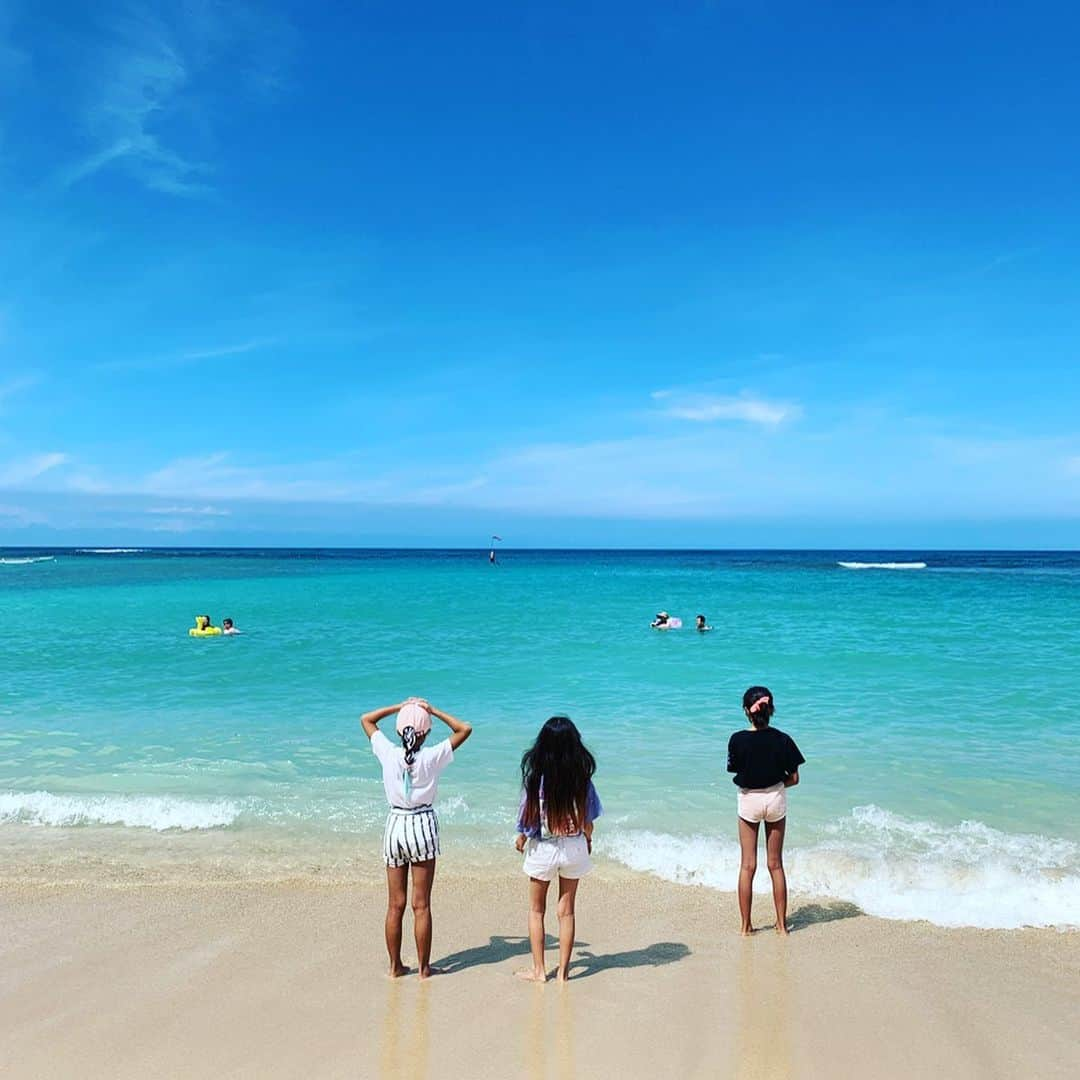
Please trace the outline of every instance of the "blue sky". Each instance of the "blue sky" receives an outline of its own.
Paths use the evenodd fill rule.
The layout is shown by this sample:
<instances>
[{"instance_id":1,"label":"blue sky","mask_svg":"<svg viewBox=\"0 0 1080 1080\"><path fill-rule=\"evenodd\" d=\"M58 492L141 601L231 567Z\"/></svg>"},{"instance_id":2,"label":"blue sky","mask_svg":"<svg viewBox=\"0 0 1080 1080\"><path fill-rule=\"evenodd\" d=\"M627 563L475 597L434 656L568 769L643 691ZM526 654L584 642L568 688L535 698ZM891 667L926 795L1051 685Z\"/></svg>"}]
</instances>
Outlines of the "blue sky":
<instances>
[{"instance_id":1,"label":"blue sky","mask_svg":"<svg viewBox=\"0 0 1080 1080\"><path fill-rule=\"evenodd\" d=\"M1080 546L1080 145L1075 138L1080 102L1073 52L1080 18L1069 5L696 3L460 4L49 3L0 0L0 543L483 544L493 530L519 546Z\"/></svg>"}]
</instances>

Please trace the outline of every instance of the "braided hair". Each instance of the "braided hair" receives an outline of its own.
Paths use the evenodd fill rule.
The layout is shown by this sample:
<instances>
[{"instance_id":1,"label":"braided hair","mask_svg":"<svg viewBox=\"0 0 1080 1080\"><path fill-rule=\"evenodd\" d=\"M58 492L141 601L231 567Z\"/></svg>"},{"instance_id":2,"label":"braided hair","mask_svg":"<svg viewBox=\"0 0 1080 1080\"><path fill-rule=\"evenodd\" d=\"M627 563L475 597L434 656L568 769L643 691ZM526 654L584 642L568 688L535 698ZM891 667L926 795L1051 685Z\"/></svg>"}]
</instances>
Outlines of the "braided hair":
<instances>
[{"instance_id":1,"label":"braided hair","mask_svg":"<svg viewBox=\"0 0 1080 1080\"><path fill-rule=\"evenodd\" d=\"M415 729L411 726L406 726L401 733L402 744L404 749L406 768L411 771L413 765L415 760L415 755L422 737L418 735Z\"/></svg>"}]
</instances>

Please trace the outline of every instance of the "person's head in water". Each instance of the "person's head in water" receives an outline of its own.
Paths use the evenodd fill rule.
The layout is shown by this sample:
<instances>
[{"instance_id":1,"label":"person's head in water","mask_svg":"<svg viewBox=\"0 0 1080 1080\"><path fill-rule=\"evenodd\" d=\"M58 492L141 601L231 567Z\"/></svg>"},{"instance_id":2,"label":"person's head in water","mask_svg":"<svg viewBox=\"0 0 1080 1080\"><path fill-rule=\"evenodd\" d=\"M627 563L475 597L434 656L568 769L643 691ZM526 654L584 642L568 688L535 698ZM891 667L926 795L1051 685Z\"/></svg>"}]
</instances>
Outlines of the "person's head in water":
<instances>
[{"instance_id":1,"label":"person's head in water","mask_svg":"<svg viewBox=\"0 0 1080 1080\"><path fill-rule=\"evenodd\" d=\"M698 614L696 617L696 630L703 631L710 629L710 628L707 624L706 616L703 614Z\"/></svg>"},{"instance_id":2,"label":"person's head in water","mask_svg":"<svg viewBox=\"0 0 1080 1080\"><path fill-rule=\"evenodd\" d=\"M415 755L422 745L431 728L431 713L418 701L410 698L397 713L396 730L400 737L405 754L406 766L411 769L415 759Z\"/></svg>"},{"instance_id":3,"label":"person's head in water","mask_svg":"<svg viewBox=\"0 0 1080 1080\"><path fill-rule=\"evenodd\" d=\"M654 627L658 627L666 625L669 621L669 615L667 611L662 611L657 613L652 625Z\"/></svg>"},{"instance_id":4,"label":"person's head in water","mask_svg":"<svg viewBox=\"0 0 1080 1080\"><path fill-rule=\"evenodd\" d=\"M233 620L229 617L224 618L222 623L223 629L228 630L233 628Z\"/></svg>"},{"instance_id":5,"label":"person's head in water","mask_svg":"<svg viewBox=\"0 0 1080 1080\"><path fill-rule=\"evenodd\" d=\"M576 725L566 716L554 716L545 722L532 746L524 754L521 761L522 782L525 794L525 804L522 821L528 829L541 825L544 816L549 832L570 834L581 828L584 822L590 782L596 767L595 758L585 746ZM543 795L543 815L541 811L541 790Z\"/></svg>"},{"instance_id":6,"label":"person's head in water","mask_svg":"<svg viewBox=\"0 0 1080 1080\"><path fill-rule=\"evenodd\" d=\"M743 709L752 725L758 729L767 727L775 710L774 700L770 690L763 686L752 686L743 694Z\"/></svg>"}]
</instances>

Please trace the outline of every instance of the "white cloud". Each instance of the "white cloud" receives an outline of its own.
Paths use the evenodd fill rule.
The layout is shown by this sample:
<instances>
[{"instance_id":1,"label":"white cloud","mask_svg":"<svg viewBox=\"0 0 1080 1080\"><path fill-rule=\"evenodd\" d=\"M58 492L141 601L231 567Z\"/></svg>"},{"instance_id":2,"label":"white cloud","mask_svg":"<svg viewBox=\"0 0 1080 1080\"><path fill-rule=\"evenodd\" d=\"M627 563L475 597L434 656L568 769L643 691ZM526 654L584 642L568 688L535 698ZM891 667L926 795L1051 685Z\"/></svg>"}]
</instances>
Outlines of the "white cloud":
<instances>
[{"instance_id":1,"label":"white cloud","mask_svg":"<svg viewBox=\"0 0 1080 1080\"><path fill-rule=\"evenodd\" d=\"M213 528L213 522L205 520L194 520L190 518L178 517L174 518L165 518L154 523L151 528L151 532L175 534L188 533Z\"/></svg>"},{"instance_id":2,"label":"white cloud","mask_svg":"<svg viewBox=\"0 0 1080 1080\"><path fill-rule=\"evenodd\" d=\"M16 487L28 483L65 464L70 460L67 454L56 452L35 455L19 460L11 461L0 467L0 487Z\"/></svg>"},{"instance_id":3,"label":"white cloud","mask_svg":"<svg viewBox=\"0 0 1080 1080\"><path fill-rule=\"evenodd\" d=\"M22 376L0 383L0 411L4 408L9 399L35 385L38 381L37 376Z\"/></svg>"},{"instance_id":4,"label":"white cloud","mask_svg":"<svg viewBox=\"0 0 1080 1080\"><path fill-rule=\"evenodd\" d=\"M0 504L0 519L4 519L5 525L9 527L24 527L46 523L46 518L22 506L7 504Z\"/></svg>"},{"instance_id":5,"label":"white cloud","mask_svg":"<svg viewBox=\"0 0 1080 1080\"><path fill-rule=\"evenodd\" d=\"M276 339L268 338L256 338L244 342L199 348L186 350L151 358L124 359L104 362L95 366L97 370L113 372L138 371L151 371L194 364L204 360L215 359L246 354L275 344Z\"/></svg>"},{"instance_id":6,"label":"white cloud","mask_svg":"<svg viewBox=\"0 0 1080 1080\"><path fill-rule=\"evenodd\" d=\"M208 193L213 166L204 159L214 112L206 104L214 86L202 76L218 67L228 66L230 92L264 95L280 84L279 71L292 34L286 22L271 12L255 12L239 0L229 4L205 3L186 4L142 2L102 18L100 36L81 43L83 54L89 58L85 71L88 87L81 118L93 149L54 178L61 188L70 187L109 167L120 167L150 190L177 196L198 196Z\"/></svg>"},{"instance_id":7,"label":"white cloud","mask_svg":"<svg viewBox=\"0 0 1080 1080\"><path fill-rule=\"evenodd\" d=\"M746 393L736 396L667 390L653 392L652 398L662 404L661 411L664 416L699 423L712 423L720 421L738 421L767 426L775 426L798 417L802 414L802 408L798 403L768 400Z\"/></svg>"},{"instance_id":8,"label":"white cloud","mask_svg":"<svg viewBox=\"0 0 1080 1080\"><path fill-rule=\"evenodd\" d=\"M168 114L189 82L189 69L168 29L148 13L119 20L107 29L111 40L104 54L101 74L97 82L98 94L86 107L85 124L98 146L91 154L65 171L59 178L61 187L69 187L114 163L121 163L151 190L178 195L202 194L207 190L202 178L209 170L205 163L191 160L167 145L155 129Z\"/></svg>"},{"instance_id":9,"label":"white cloud","mask_svg":"<svg viewBox=\"0 0 1080 1080\"><path fill-rule=\"evenodd\" d=\"M231 511L227 509L206 505L201 507L189 506L176 506L154 507L147 508L146 513L156 515L161 515L207 517L220 517L229 516Z\"/></svg>"}]
</instances>

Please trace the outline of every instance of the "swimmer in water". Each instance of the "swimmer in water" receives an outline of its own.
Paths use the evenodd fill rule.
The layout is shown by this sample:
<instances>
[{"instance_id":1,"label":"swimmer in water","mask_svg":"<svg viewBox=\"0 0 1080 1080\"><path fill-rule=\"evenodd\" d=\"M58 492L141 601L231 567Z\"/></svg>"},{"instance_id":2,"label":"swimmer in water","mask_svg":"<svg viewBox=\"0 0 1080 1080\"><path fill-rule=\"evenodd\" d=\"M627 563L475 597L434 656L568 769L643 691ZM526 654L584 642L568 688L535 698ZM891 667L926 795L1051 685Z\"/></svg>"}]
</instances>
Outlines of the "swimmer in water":
<instances>
[{"instance_id":1,"label":"swimmer in water","mask_svg":"<svg viewBox=\"0 0 1080 1080\"><path fill-rule=\"evenodd\" d=\"M699 613L696 617L696 630L701 633L707 632L712 630L712 627L708 625L705 615Z\"/></svg>"},{"instance_id":2,"label":"swimmer in water","mask_svg":"<svg viewBox=\"0 0 1080 1080\"><path fill-rule=\"evenodd\" d=\"M662 611L656 614L656 619L650 624L652 628L660 630L666 630L670 628L670 617L667 611Z\"/></svg>"},{"instance_id":3,"label":"swimmer in water","mask_svg":"<svg viewBox=\"0 0 1080 1080\"><path fill-rule=\"evenodd\" d=\"M242 633L235 626L231 618L224 618L222 625L222 630L224 635L238 635Z\"/></svg>"}]
</instances>

